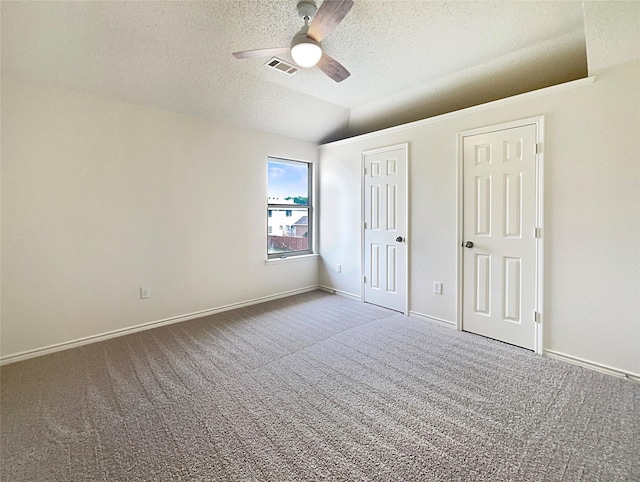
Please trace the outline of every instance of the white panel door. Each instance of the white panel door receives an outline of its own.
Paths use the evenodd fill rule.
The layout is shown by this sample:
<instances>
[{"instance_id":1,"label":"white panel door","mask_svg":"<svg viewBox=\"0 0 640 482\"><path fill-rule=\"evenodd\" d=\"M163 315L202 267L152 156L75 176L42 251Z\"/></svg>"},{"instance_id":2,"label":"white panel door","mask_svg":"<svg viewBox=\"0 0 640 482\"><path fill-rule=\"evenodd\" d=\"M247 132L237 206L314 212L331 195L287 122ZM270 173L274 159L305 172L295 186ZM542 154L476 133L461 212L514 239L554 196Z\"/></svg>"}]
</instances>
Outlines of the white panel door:
<instances>
[{"instance_id":1,"label":"white panel door","mask_svg":"<svg viewBox=\"0 0 640 482\"><path fill-rule=\"evenodd\" d=\"M463 299L462 326L465 330L529 349L535 349L536 323L534 316L536 299L536 124L463 137Z\"/></svg>"},{"instance_id":2,"label":"white panel door","mask_svg":"<svg viewBox=\"0 0 640 482\"><path fill-rule=\"evenodd\" d=\"M403 146L382 150L368 151L363 154L365 172L364 177L364 301L406 313L407 288L406 283L407 265L407 252L406 233L407 227L406 202L407 149Z\"/></svg>"}]
</instances>

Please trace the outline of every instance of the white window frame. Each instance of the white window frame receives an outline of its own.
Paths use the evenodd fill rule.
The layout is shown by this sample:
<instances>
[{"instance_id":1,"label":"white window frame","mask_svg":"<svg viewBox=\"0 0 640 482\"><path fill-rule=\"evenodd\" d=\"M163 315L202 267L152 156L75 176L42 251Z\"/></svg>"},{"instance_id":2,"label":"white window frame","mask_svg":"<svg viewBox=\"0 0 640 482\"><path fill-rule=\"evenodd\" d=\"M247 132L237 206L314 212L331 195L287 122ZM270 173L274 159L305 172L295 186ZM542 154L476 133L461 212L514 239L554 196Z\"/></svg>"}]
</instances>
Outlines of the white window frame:
<instances>
[{"instance_id":1,"label":"white window frame","mask_svg":"<svg viewBox=\"0 0 640 482\"><path fill-rule=\"evenodd\" d=\"M289 258L289 257L309 255L314 254L314 242L315 229L313 204L315 175L314 163L309 161L291 159L274 156L267 156L267 173L270 160L281 162L295 164L306 164L308 174L307 179L308 183L307 190L307 205L291 204L280 204L270 202L269 197L267 200L267 237L266 242L267 260ZM306 250L286 251L273 253L269 253L268 237L269 235L269 219L273 219L269 214L270 209L293 210L303 208L307 210L307 244L308 248ZM267 176L267 193L268 191L268 174ZM285 228L282 225L281 230Z\"/></svg>"}]
</instances>

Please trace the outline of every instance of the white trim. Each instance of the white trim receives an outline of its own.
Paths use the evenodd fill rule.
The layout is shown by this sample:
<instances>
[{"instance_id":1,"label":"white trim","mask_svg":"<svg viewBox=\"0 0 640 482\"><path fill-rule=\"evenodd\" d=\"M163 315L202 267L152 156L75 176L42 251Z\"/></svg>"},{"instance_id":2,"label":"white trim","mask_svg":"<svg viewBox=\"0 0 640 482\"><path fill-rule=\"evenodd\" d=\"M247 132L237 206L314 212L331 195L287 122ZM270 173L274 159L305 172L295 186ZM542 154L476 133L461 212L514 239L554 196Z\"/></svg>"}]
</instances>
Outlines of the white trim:
<instances>
[{"instance_id":1,"label":"white trim","mask_svg":"<svg viewBox=\"0 0 640 482\"><path fill-rule=\"evenodd\" d=\"M360 199L361 204L360 229L360 246L361 250L360 255L360 265L361 269L360 276L360 299L363 304L365 301L365 256L365 211L365 176L366 169L365 156L364 152L361 152L360 181L361 194Z\"/></svg>"},{"instance_id":2,"label":"white trim","mask_svg":"<svg viewBox=\"0 0 640 482\"><path fill-rule=\"evenodd\" d=\"M363 159L365 155L371 155L389 151L399 149L404 149L408 152L408 142L404 142L406 143L402 143L370 149L361 152Z\"/></svg>"},{"instance_id":3,"label":"white trim","mask_svg":"<svg viewBox=\"0 0 640 482\"><path fill-rule=\"evenodd\" d=\"M409 316L438 324L439 325L444 326L448 328L456 329L456 323L453 321L443 319L427 315L417 312L413 311L409 311Z\"/></svg>"},{"instance_id":4,"label":"white trim","mask_svg":"<svg viewBox=\"0 0 640 482\"><path fill-rule=\"evenodd\" d=\"M406 219L405 224L406 230L405 234L406 254L405 258L406 262L405 271L405 314L408 318L411 304L410 294L411 290L410 280L411 278L411 251L410 247L411 241L411 193L410 171L411 167L410 156L410 143L408 142L403 144L405 149L405 159L406 163L405 174L405 215Z\"/></svg>"},{"instance_id":5,"label":"white trim","mask_svg":"<svg viewBox=\"0 0 640 482\"><path fill-rule=\"evenodd\" d=\"M461 246L463 238L463 223L464 219L463 214L463 178L464 174L463 165L463 142L464 138L460 132L457 136L457 154L456 175L457 179L456 192L456 223L457 227L456 240L456 263L457 283L455 297L456 295L456 328L459 332L463 330L462 322L463 300L462 294L463 292L463 261L463 249Z\"/></svg>"},{"instance_id":6,"label":"white trim","mask_svg":"<svg viewBox=\"0 0 640 482\"><path fill-rule=\"evenodd\" d=\"M405 170L405 227L406 231L404 236L406 245L405 258L405 296L403 314L409 316L409 293L410 289L409 278L410 244L410 215L409 206L410 202L409 191L409 142L397 144L361 151L361 221L360 225L361 239L361 276L360 280L361 292L361 300L365 303L365 284L363 280L365 275L365 230L364 226L365 220L365 176L364 172L366 167L365 160L365 156L398 149L404 150Z\"/></svg>"},{"instance_id":7,"label":"white trim","mask_svg":"<svg viewBox=\"0 0 640 482\"><path fill-rule=\"evenodd\" d=\"M458 158L457 169L457 242L457 273L458 277L457 290L457 307L456 326L458 330L462 332L463 298L463 238L464 207L463 202L463 177L464 173L463 158L463 143L465 137L531 125L536 126L536 143L542 146L541 151L536 153L535 182L535 215L536 227L540 228L542 235L535 239L535 307L536 312L540 313L540 322L536 323L534 350L536 354L543 354L544 294L544 236L545 232L543 223L544 201L544 115L517 120L458 132L457 154Z\"/></svg>"},{"instance_id":8,"label":"white trim","mask_svg":"<svg viewBox=\"0 0 640 482\"><path fill-rule=\"evenodd\" d=\"M299 294L316 290L318 285L283 292L273 295L266 296L221 306L216 308L209 309L149 322L130 327L81 338L40 348L29 350L15 354L0 357L0 365L12 363L36 357L81 346L158 327L207 316L222 312L257 304Z\"/></svg>"},{"instance_id":9,"label":"white trim","mask_svg":"<svg viewBox=\"0 0 640 482\"><path fill-rule=\"evenodd\" d=\"M305 250L306 254L300 255L293 254L282 258L274 257L270 259L268 253L264 264L268 266L270 261L280 261L294 257L303 257L318 256L316 237L318 225L316 213L317 175L317 160L308 160L271 155L266 155L266 186L268 190L269 171L269 159L309 164L311 169L311 182L309 186L310 191L308 194L311 201L308 205L302 207L308 208L308 216L311 220L311 224L308 229L310 233L310 244L309 249ZM269 216L265 220L266 225L265 232L269 235L268 228ZM269 204L267 200L266 208L269 209ZM265 237L265 242L268 240Z\"/></svg>"},{"instance_id":10,"label":"white trim","mask_svg":"<svg viewBox=\"0 0 640 482\"><path fill-rule=\"evenodd\" d=\"M462 137L465 137L511 129L531 125L538 125L544 117L541 115L506 122L498 124L488 125L462 131L457 134ZM542 142L538 139L539 142Z\"/></svg>"},{"instance_id":11,"label":"white trim","mask_svg":"<svg viewBox=\"0 0 640 482\"><path fill-rule=\"evenodd\" d=\"M265 260L265 266L271 266L289 262L306 260L312 258L318 258L319 255L316 252L311 254L297 255L293 255L287 256L280 258L273 258Z\"/></svg>"},{"instance_id":12,"label":"white trim","mask_svg":"<svg viewBox=\"0 0 640 482\"><path fill-rule=\"evenodd\" d=\"M451 112L380 130L365 134L331 142L318 146L319 150L328 147L339 146L392 133L441 121L461 116L526 100L553 93L560 92L592 84L596 81L596 76L592 76L524 93L474 106Z\"/></svg>"},{"instance_id":13,"label":"white trim","mask_svg":"<svg viewBox=\"0 0 640 482\"><path fill-rule=\"evenodd\" d=\"M544 175L545 153L545 117L542 115L537 118L536 127L536 190L536 238L535 238L536 290L535 296L536 302L535 310L539 317L536 327L536 337L534 349L537 354L543 354L544 348L544 285L544 241L546 232L544 228Z\"/></svg>"},{"instance_id":14,"label":"white trim","mask_svg":"<svg viewBox=\"0 0 640 482\"><path fill-rule=\"evenodd\" d=\"M336 289L328 286L323 285L319 285L318 288L319 289L327 292L333 294L346 297L357 301L361 301L361 297L359 295L348 292L341 290Z\"/></svg>"},{"instance_id":15,"label":"white trim","mask_svg":"<svg viewBox=\"0 0 640 482\"><path fill-rule=\"evenodd\" d=\"M312 188L311 197L311 201L309 209L311 210L312 233L311 234L311 249L313 255L318 256L319 226L319 204L317 196L318 192L318 187L319 177L318 175L319 163L317 160L312 162L312 177L313 175L311 190Z\"/></svg>"},{"instance_id":16,"label":"white trim","mask_svg":"<svg viewBox=\"0 0 640 482\"><path fill-rule=\"evenodd\" d=\"M548 357L593 370L610 375L640 383L640 374L618 369L607 365L595 362L584 359L552 350L548 350L544 349L543 355Z\"/></svg>"}]
</instances>

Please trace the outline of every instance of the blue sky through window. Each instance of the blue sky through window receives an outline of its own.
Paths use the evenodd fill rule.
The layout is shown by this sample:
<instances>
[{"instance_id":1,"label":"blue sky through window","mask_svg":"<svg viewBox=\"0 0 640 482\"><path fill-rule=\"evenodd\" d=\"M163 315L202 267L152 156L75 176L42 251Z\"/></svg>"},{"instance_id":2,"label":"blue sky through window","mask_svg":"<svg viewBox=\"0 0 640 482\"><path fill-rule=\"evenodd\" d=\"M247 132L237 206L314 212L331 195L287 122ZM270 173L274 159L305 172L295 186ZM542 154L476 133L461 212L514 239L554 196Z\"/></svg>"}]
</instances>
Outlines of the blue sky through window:
<instances>
[{"instance_id":1,"label":"blue sky through window","mask_svg":"<svg viewBox=\"0 0 640 482\"><path fill-rule=\"evenodd\" d=\"M309 164L302 162L295 162L280 160L269 158L268 165L268 197L272 198L276 197L281 199L299 196L304 197L308 197L308 178Z\"/></svg>"}]
</instances>

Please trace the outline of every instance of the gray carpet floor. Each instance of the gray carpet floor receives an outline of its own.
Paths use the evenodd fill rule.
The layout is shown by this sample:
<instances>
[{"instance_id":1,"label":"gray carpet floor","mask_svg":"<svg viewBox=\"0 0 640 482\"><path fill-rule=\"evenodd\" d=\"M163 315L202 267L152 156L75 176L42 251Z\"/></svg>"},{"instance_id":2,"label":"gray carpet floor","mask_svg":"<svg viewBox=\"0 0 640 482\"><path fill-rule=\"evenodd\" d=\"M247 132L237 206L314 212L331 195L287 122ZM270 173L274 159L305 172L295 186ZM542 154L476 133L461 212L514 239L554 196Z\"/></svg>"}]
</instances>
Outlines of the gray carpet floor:
<instances>
[{"instance_id":1,"label":"gray carpet floor","mask_svg":"<svg viewBox=\"0 0 640 482\"><path fill-rule=\"evenodd\" d=\"M3 481L158 481L181 480L238 481L640 481L640 385L543 357L515 347L318 291L163 327L4 366L1 370L1 475Z\"/></svg>"}]
</instances>

